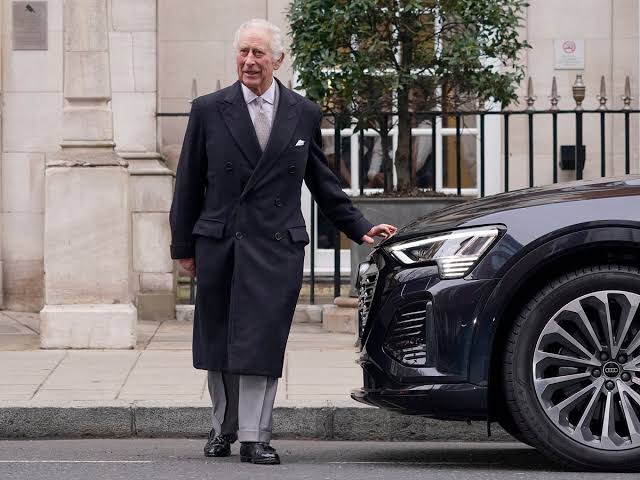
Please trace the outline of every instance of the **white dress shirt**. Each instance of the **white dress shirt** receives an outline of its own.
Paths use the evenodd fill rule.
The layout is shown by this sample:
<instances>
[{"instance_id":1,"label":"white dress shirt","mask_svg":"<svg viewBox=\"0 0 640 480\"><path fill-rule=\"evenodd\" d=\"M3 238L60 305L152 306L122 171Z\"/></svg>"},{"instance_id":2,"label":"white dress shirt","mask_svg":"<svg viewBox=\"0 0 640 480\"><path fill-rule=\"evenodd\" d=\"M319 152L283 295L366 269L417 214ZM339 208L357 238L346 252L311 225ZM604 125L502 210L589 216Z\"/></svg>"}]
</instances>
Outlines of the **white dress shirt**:
<instances>
[{"instance_id":1,"label":"white dress shirt","mask_svg":"<svg viewBox=\"0 0 640 480\"><path fill-rule=\"evenodd\" d=\"M263 100L263 109L271 120L273 123L273 117L275 98L277 83L274 78L269 88L260 96ZM258 96L243 84L241 82L242 91L252 121L255 125L255 117L257 108L257 102L254 101Z\"/></svg>"}]
</instances>

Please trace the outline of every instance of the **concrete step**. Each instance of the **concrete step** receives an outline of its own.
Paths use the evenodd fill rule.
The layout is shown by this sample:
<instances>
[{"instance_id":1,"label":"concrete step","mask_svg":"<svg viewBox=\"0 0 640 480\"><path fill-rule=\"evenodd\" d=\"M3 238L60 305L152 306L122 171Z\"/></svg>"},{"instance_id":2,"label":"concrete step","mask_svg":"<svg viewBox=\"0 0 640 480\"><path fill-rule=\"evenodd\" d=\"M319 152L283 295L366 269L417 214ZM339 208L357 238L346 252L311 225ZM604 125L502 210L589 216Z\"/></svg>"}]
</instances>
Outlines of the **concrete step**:
<instances>
[{"instance_id":1,"label":"concrete step","mask_svg":"<svg viewBox=\"0 0 640 480\"><path fill-rule=\"evenodd\" d=\"M293 323L313 323L321 325L322 323L322 317L323 305L297 304L294 315ZM194 305L176 305L176 320L182 322L192 322L194 314Z\"/></svg>"},{"instance_id":2,"label":"concrete step","mask_svg":"<svg viewBox=\"0 0 640 480\"><path fill-rule=\"evenodd\" d=\"M312 305L300 303L296 305L293 321L294 324L314 324L321 325L326 331L340 333L351 333L355 334L357 329L357 298L345 297L337 297L332 304ZM193 322L194 310L194 305L176 305L175 309L176 313L176 319L180 322Z\"/></svg>"}]
</instances>

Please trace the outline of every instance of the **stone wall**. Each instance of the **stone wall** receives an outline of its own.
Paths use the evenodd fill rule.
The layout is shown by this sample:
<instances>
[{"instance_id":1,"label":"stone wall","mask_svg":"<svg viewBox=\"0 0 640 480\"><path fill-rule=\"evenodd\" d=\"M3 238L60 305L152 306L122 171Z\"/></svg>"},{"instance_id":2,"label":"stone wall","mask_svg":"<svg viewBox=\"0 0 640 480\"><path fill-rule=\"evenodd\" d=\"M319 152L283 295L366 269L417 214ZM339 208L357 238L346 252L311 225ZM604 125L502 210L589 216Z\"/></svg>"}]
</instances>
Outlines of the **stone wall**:
<instances>
[{"instance_id":1,"label":"stone wall","mask_svg":"<svg viewBox=\"0 0 640 480\"><path fill-rule=\"evenodd\" d=\"M108 55L108 62L95 62L110 69L103 77L108 84L93 87L111 90L109 107L113 122L97 121L101 113L94 109L90 120L76 109L74 118L65 118L63 22L82 32L93 28L81 12L63 19L63 0L48 0L48 49L44 51L13 51L11 0L0 0L0 255L0 305L6 309L39 311L44 304L44 259L45 158L60 151L64 130L88 122L88 132L95 127L109 131L91 133L93 137L113 137L118 154L128 162L131 179L131 287L133 295L150 294L166 307L173 288L173 264L169 258L167 217L172 191L171 169L175 169L187 118L156 119L155 112L188 112L193 78L201 95L236 81L232 43L235 30L243 21L255 17L269 18L287 32L285 12L289 0L107 0L106 44L98 55ZM574 108L571 90L577 72L553 70L553 40L557 38L584 38L586 53L584 79L587 89L585 108L596 108L600 76L605 74L610 108L621 108L625 76L630 76L634 108L639 108L640 6L636 0L531 0L522 34L533 46L521 59L534 81L537 109L547 109L553 74L557 76L561 108ZM528 186L526 118L513 118L511 128L510 188ZM551 119L535 117L535 184L551 182ZM607 174L622 174L624 169L623 118L607 119ZM585 177L599 176L599 125L596 118L585 117L585 138L588 156ZM636 115L632 115L631 171L637 172L640 161L638 139L640 126ZM559 145L575 143L573 116L560 119ZM286 83L293 77L289 57L277 76ZM66 76L67 92L82 88L76 76ZM572 179L574 171L560 172L560 180ZM166 168L159 153L163 153L170 169ZM519 93L521 98L526 94L524 83Z\"/></svg>"},{"instance_id":2,"label":"stone wall","mask_svg":"<svg viewBox=\"0 0 640 480\"><path fill-rule=\"evenodd\" d=\"M59 150L62 137L63 43L63 0L48 0L48 51L14 51L12 44L12 1L2 0L2 21L0 28L2 35L2 141L1 166L2 272L4 300L4 308L16 310L38 311L43 306L43 235L45 154Z\"/></svg>"},{"instance_id":3,"label":"stone wall","mask_svg":"<svg viewBox=\"0 0 640 480\"><path fill-rule=\"evenodd\" d=\"M45 158L60 151L65 130L83 131L93 138L113 138L118 154L129 161L133 176L131 197L140 200L132 204L132 225L134 250L145 254L132 262L131 269L133 295L142 290L155 291L161 286L165 293L173 289L173 266L169 257L168 244L144 249L145 238L166 239L168 231L167 217L172 188L171 173L164 165L157 151L156 108L157 97L156 0L108 0L105 40L97 53L89 55L69 53L70 71L75 71L74 55L79 62L77 74L64 76L63 22L81 33L73 38L86 38L95 26L82 8L72 9L65 20L63 12L63 0L48 0L48 51L13 51L11 0L0 0L1 95L3 100L0 112L1 146L1 203L2 235L0 235L4 308L18 310L39 311L44 304L43 282L44 188ZM86 73L104 79L104 83L97 82L93 85L95 97L111 96L102 119L98 110L64 110L68 102L62 95L66 85L67 96L87 97L82 80ZM151 198L158 195L163 198L161 209Z\"/></svg>"},{"instance_id":4,"label":"stone wall","mask_svg":"<svg viewBox=\"0 0 640 480\"><path fill-rule=\"evenodd\" d=\"M110 0L109 31L108 35L110 60L114 133L116 151L156 152L156 135L155 120L157 87L156 56L156 0Z\"/></svg>"},{"instance_id":5,"label":"stone wall","mask_svg":"<svg viewBox=\"0 0 640 480\"><path fill-rule=\"evenodd\" d=\"M630 76L633 97L632 108L638 108L640 44L640 6L636 0L530 0L526 15L526 25L521 34L533 46L525 54L522 61L533 80L534 92L537 99L534 105L537 109L548 109L553 75L556 76L560 98L559 109L574 109L575 105L571 90L577 73L582 73L586 88L585 109L596 109L599 105L597 98L601 75L605 76L609 108L622 109L625 77ZM523 115L510 117L510 189L528 187L528 141L527 118ZM552 116L538 115L534 122L535 185L552 183ZM607 117L606 167L608 176L624 174L624 123L622 115ZM585 70L554 70L554 39L572 39L585 39ZM584 178L600 177L600 125L598 116L584 114L584 142L587 153ZM558 122L558 145L575 145L575 115L560 115ZM638 114L631 115L631 157L632 173L639 171L638 137L639 129ZM525 97L527 84L525 80L519 89L520 103L512 108L526 109ZM575 180L575 171L559 171L559 181Z\"/></svg>"},{"instance_id":6,"label":"stone wall","mask_svg":"<svg viewBox=\"0 0 640 480\"><path fill-rule=\"evenodd\" d=\"M288 30L285 15L288 0L191 0L187 2L180 0L158 0L158 84L159 110L163 112L189 112L192 82L195 77L199 95L215 91L218 84L223 88L236 81L235 56L232 45L235 32L241 23L255 17L266 18L279 26L285 34ZM164 118L159 121L161 147L170 167L175 170L186 124L186 118ZM287 56L284 64L276 74L285 84L293 78L290 60Z\"/></svg>"},{"instance_id":7,"label":"stone wall","mask_svg":"<svg viewBox=\"0 0 640 480\"><path fill-rule=\"evenodd\" d=\"M173 263L170 257L168 215L173 190L172 173L165 165L157 151L156 107L157 99L157 0L109 0L109 44L115 150L129 163L130 181L132 240L131 286L140 317L147 319L162 319L175 318L175 304Z\"/></svg>"}]
</instances>

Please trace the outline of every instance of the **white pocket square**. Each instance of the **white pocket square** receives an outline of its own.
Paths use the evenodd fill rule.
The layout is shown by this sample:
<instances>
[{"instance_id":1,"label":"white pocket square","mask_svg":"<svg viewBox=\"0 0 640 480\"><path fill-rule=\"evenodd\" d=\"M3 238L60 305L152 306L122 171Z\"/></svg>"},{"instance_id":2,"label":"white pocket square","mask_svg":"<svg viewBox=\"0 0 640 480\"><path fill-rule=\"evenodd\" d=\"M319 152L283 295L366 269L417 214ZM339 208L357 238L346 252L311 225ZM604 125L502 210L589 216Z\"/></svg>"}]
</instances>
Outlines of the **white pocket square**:
<instances>
[{"instance_id":1,"label":"white pocket square","mask_svg":"<svg viewBox=\"0 0 640 480\"><path fill-rule=\"evenodd\" d=\"M305 142L304 140L300 139L299 139L295 145L295 147L304 146Z\"/></svg>"}]
</instances>

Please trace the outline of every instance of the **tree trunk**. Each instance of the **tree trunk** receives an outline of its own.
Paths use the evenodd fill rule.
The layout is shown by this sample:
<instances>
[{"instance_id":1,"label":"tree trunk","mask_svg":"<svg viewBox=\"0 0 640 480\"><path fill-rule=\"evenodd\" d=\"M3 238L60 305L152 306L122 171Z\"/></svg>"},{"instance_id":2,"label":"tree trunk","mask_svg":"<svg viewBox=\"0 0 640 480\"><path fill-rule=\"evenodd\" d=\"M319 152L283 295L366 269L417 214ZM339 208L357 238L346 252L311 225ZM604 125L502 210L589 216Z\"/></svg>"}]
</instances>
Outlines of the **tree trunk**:
<instances>
[{"instance_id":1,"label":"tree trunk","mask_svg":"<svg viewBox=\"0 0 640 480\"><path fill-rule=\"evenodd\" d=\"M398 143L395 155L395 163L397 174L397 189L400 191L405 191L410 189L415 181L411 174L411 164L412 160L411 149L411 123L409 89L409 85L405 82L400 84L397 93L398 135ZM412 36L407 32L401 14L398 30L398 38L400 45L400 53L399 60L401 71L408 66L411 66L413 62L413 41ZM400 1L399 6L403 7L404 2Z\"/></svg>"},{"instance_id":2,"label":"tree trunk","mask_svg":"<svg viewBox=\"0 0 640 480\"><path fill-rule=\"evenodd\" d=\"M414 180L411 175L411 119L409 109L409 95L405 88L404 90L398 90L398 143L395 155L395 163L397 175L397 189L400 191L405 191L410 189Z\"/></svg>"},{"instance_id":3,"label":"tree trunk","mask_svg":"<svg viewBox=\"0 0 640 480\"><path fill-rule=\"evenodd\" d=\"M382 154L383 162L382 162L384 178L384 192L388 193L393 191L393 160L389 152L390 142L389 131L386 125L387 119L385 115L385 125L380 131Z\"/></svg>"}]
</instances>

